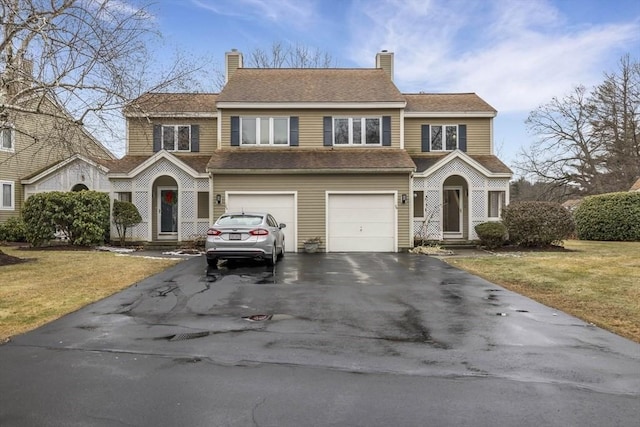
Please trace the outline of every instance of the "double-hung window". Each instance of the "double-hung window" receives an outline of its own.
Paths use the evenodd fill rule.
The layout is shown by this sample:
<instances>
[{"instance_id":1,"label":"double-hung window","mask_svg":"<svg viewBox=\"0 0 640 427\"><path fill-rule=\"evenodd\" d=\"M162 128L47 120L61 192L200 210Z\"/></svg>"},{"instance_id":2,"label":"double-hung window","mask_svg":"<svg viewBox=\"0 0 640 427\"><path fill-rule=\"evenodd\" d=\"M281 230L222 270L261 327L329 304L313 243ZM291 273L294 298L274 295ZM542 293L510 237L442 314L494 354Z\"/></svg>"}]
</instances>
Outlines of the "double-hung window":
<instances>
[{"instance_id":1,"label":"double-hung window","mask_svg":"<svg viewBox=\"0 0 640 427\"><path fill-rule=\"evenodd\" d=\"M458 125L432 125L431 127L430 144L430 151L452 151L458 148Z\"/></svg>"},{"instance_id":2,"label":"double-hung window","mask_svg":"<svg viewBox=\"0 0 640 427\"><path fill-rule=\"evenodd\" d=\"M8 181L0 181L0 210L14 210L14 182Z\"/></svg>"},{"instance_id":3,"label":"double-hung window","mask_svg":"<svg viewBox=\"0 0 640 427\"><path fill-rule=\"evenodd\" d=\"M162 149L169 151L191 151L191 126L187 125L162 125Z\"/></svg>"},{"instance_id":4,"label":"double-hung window","mask_svg":"<svg viewBox=\"0 0 640 427\"><path fill-rule=\"evenodd\" d=\"M333 121L333 131L334 139L333 144L337 146L344 145L381 145L381 118L377 117L372 118L366 117L336 117Z\"/></svg>"},{"instance_id":5,"label":"double-hung window","mask_svg":"<svg viewBox=\"0 0 640 427\"><path fill-rule=\"evenodd\" d=\"M505 205L505 191L488 191L488 218L495 219L500 218L503 206Z\"/></svg>"},{"instance_id":6,"label":"double-hung window","mask_svg":"<svg viewBox=\"0 0 640 427\"><path fill-rule=\"evenodd\" d=\"M14 151L14 128L8 126L0 128L0 151Z\"/></svg>"},{"instance_id":7,"label":"double-hung window","mask_svg":"<svg viewBox=\"0 0 640 427\"><path fill-rule=\"evenodd\" d=\"M260 145L265 145L284 146L289 145L289 117L241 117L240 132L240 139L241 145L253 146Z\"/></svg>"}]
</instances>

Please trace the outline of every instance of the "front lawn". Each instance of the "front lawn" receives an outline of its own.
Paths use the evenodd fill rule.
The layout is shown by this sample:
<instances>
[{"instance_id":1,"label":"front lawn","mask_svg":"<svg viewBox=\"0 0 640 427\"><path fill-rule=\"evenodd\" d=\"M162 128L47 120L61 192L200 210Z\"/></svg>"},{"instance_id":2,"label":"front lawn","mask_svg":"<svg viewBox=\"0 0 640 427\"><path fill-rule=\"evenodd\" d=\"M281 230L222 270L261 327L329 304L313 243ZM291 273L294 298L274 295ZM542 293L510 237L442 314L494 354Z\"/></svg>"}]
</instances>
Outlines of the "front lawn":
<instances>
[{"instance_id":1,"label":"front lawn","mask_svg":"<svg viewBox=\"0 0 640 427\"><path fill-rule=\"evenodd\" d=\"M11 336L28 331L103 298L161 271L178 261L170 259L152 259L130 256L118 256L112 253L105 252L74 250L21 250L10 247L0 247L6 255L33 259L28 262L0 266L0 344Z\"/></svg>"},{"instance_id":2,"label":"front lawn","mask_svg":"<svg viewBox=\"0 0 640 427\"><path fill-rule=\"evenodd\" d=\"M640 242L614 242L566 241L564 252L497 252L496 256L448 259L449 263L551 307L566 312L593 324L640 343Z\"/></svg>"}]
</instances>

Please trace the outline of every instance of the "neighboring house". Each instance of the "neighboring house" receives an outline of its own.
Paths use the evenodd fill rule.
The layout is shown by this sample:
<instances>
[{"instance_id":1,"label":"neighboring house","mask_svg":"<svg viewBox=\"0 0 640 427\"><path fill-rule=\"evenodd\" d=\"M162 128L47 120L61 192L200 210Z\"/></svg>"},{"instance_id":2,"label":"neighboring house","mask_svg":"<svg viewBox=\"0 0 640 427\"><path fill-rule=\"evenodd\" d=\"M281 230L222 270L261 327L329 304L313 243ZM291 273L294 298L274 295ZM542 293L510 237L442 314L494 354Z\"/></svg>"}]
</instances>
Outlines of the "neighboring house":
<instances>
[{"instance_id":1,"label":"neighboring house","mask_svg":"<svg viewBox=\"0 0 640 427\"><path fill-rule=\"evenodd\" d=\"M299 251L306 240L320 235L326 252L356 251L394 252L411 248L415 238L438 240L476 240L475 224L500 218L501 207L508 203L511 172L493 153L493 120L497 111L475 94L402 94L393 82L393 53L382 51L376 55L376 69L243 69L241 53L233 51L226 53L226 84L219 94L148 93L128 105L124 112L127 120L127 154L109 170L113 198L133 201L144 221L133 229L134 241L184 241L205 233L209 225L225 211L267 210L285 224L286 250Z\"/></svg>"},{"instance_id":2,"label":"neighboring house","mask_svg":"<svg viewBox=\"0 0 640 427\"><path fill-rule=\"evenodd\" d=\"M98 162L113 160L114 156L81 126L73 123L71 118L63 107L50 97L33 94L15 99L11 87L0 95L0 101L20 105L23 111L5 110L0 116L0 223L11 217L19 216L25 199L30 194L43 191L67 191L82 189L98 189L102 191L109 191L109 186L104 167L100 167ZM34 110L37 103L41 113L27 112ZM60 119L68 116L70 120Z\"/></svg>"},{"instance_id":3,"label":"neighboring house","mask_svg":"<svg viewBox=\"0 0 640 427\"><path fill-rule=\"evenodd\" d=\"M640 192L640 178L638 178L629 191L634 192Z\"/></svg>"}]
</instances>

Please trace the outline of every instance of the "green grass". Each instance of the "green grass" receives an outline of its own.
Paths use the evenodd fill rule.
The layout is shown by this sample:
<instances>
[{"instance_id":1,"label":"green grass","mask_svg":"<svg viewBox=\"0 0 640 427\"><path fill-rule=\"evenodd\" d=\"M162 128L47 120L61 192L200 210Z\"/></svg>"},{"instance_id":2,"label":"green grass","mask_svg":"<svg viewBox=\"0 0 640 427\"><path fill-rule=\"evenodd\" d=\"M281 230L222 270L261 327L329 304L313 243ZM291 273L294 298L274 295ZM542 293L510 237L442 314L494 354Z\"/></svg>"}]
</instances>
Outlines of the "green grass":
<instances>
[{"instance_id":1,"label":"green grass","mask_svg":"<svg viewBox=\"0 0 640 427\"><path fill-rule=\"evenodd\" d=\"M565 244L566 252L500 252L496 256L448 259L449 263L554 308L560 310L640 343L640 242L611 242L567 241Z\"/></svg>"},{"instance_id":2,"label":"green grass","mask_svg":"<svg viewBox=\"0 0 640 427\"><path fill-rule=\"evenodd\" d=\"M113 294L176 263L174 259L152 259L129 256L119 256L109 252L49 250L27 251L9 247L0 247L3 253L17 257L33 259L25 263L0 266L0 344L11 336L31 330L91 303Z\"/></svg>"}]
</instances>

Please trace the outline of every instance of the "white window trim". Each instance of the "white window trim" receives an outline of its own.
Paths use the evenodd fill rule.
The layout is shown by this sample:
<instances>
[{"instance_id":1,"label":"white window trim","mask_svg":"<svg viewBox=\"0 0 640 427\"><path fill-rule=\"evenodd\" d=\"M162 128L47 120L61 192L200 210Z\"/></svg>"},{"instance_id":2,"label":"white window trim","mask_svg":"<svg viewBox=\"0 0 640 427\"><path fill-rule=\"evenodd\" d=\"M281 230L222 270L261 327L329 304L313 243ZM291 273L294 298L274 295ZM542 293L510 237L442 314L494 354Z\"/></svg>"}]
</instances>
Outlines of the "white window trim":
<instances>
[{"instance_id":1,"label":"white window trim","mask_svg":"<svg viewBox=\"0 0 640 427\"><path fill-rule=\"evenodd\" d=\"M429 129L429 143L430 151L435 152L449 152L454 151L458 149L459 143L459 125L445 124L432 124ZM456 147L452 150L446 149L446 127L456 127ZM442 127L441 140L441 149L434 149L431 144L432 144L432 134L434 127L438 127L436 126Z\"/></svg>"},{"instance_id":2,"label":"white window trim","mask_svg":"<svg viewBox=\"0 0 640 427\"><path fill-rule=\"evenodd\" d=\"M253 147L264 146L281 147L290 146L290 116L270 116L266 117L262 116L244 116L240 118L239 128L240 130L240 146ZM256 143L252 144L243 142L242 132L243 128L243 120L250 119L255 120L256 127L255 131L256 139ZM286 133L286 144L278 144L274 143L274 119L285 119L287 124ZM265 119L269 119L269 143L261 143L261 127L260 122Z\"/></svg>"},{"instance_id":3,"label":"white window trim","mask_svg":"<svg viewBox=\"0 0 640 427\"><path fill-rule=\"evenodd\" d=\"M332 143L334 147L341 147L345 146L354 147L352 146L361 147L369 147L382 146L382 136L383 132L382 127L382 116L364 116L360 117L344 116L334 116L332 119ZM379 124L379 142L374 144L370 143L366 143L366 119L377 119ZM349 119L348 132L348 138L349 142L346 144L336 143L336 126L335 124L338 119ZM360 143L353 143L353 119L360 119L361 123L361 139Z\"/></svg>"},{"instance_id":4,"label":"white window trim","mask_svg":"<svg viewBox=\"0 0 640 427\"><path fill-rule=\"evenodd\" d=\"M162 149L169 152L191 152L192 144L192 130L190 124L185 124L167 125L163 124L161 131L161 140L160 144ZM178 149L178 129L181 127L187 127L189 130L189 149ZM169 127L174 128L174 149L169 150L164 147L164 129Z\"/></svg>"},{"instance_id":5,"label":"white window trim","mask_svg":"<svg viewBox=\"0 0 640 427\"><path fill-rule=\"evenodd\" d=\"M15 210L15 182L11 181L0 181L0 210L12 211ZM4 200L4 185L9 185L11 189L11 202L10 206L6 206L3 204Z\"/></svg>"},{"instance_id":6,"label":"white window trim","mask_svg":"<svg viewBox=\"0 0 640 427\"><path fill-rule=\"evenodd\" d=\"M489 190L486 195L487 199L487 217L488 221L499 221L501 218L502 210L505 205L506 201L506 190ZM499 202L498 207L498 216L490 216L490 210L491 204L490 193L499 193L500 195L498 202Z\"/></svg>"},{"instance_id":7,"label":"white window trim","mask_svg":"<svg viewBox=\"0 0 640 427\"><path fill-rule=\"evenodd\" d=\"M3 147L0 142L0 151L9 152L15 152L15 129L13 125L5 125L1 127L0 128L0 132L10 131L11 148L7 148Z\"/></svg>"}]
</instances>

